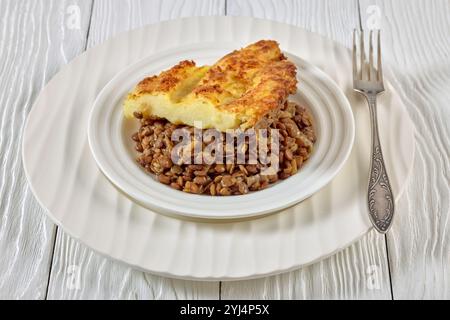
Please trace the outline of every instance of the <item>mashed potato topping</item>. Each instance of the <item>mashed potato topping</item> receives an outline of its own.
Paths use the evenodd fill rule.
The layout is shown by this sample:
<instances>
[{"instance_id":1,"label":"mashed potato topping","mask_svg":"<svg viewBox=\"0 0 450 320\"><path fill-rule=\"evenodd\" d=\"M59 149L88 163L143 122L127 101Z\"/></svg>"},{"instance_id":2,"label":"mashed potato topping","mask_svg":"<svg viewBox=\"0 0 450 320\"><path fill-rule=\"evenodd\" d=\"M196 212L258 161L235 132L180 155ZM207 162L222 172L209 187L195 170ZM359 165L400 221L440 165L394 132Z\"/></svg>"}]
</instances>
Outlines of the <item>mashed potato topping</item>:
<instances>
[{"instance_id":1,"label":"mashed potato topping","mask_svg":"<svg viewBox=\"0 0 450 320\"><path fill-rule=\"evenodd\" d=\"M283 106L289 95L296 92L297 85L295 65L286 59L281 52L277 42L268 40L261 40L242 49L231 53L225 56L212 66L196 66L194 61L184 61L156 76L149 77L142 80L128 96L124 103L124 113L127 118L132 118L135 112L139 112L146 116L154 116L165 119L174 124L182 124L194 126L196 122L201 122L203 128L214 128L221 131L229 129L253 127L264 120L264 117Z\"/></svg>"}]
</instances>

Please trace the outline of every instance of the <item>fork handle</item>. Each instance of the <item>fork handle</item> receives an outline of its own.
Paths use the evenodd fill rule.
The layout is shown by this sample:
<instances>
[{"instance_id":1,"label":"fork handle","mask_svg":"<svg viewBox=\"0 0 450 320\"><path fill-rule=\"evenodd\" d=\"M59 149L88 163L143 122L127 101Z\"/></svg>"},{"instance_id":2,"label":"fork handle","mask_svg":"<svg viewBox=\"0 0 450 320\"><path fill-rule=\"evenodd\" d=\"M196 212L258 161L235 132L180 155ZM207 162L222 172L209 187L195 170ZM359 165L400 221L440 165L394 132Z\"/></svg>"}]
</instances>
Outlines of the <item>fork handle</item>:
<instances>
[{"instance_id":1,"label":"fork handle","mask_svg":"<svg viewBox=\"0 0 450 320\"><path fill-rule=\"evenodd\" d=\"M369 105L372 133L372 152L370 170L370 174L368 190L368 206L370 219L376 230L381 233L386 233L390 227L393 219L394 211L394 199L392 190L389 181L384 161L379 137L377 115L376 98L376 94L366 95Z\"/></svg>"}]
</instances>

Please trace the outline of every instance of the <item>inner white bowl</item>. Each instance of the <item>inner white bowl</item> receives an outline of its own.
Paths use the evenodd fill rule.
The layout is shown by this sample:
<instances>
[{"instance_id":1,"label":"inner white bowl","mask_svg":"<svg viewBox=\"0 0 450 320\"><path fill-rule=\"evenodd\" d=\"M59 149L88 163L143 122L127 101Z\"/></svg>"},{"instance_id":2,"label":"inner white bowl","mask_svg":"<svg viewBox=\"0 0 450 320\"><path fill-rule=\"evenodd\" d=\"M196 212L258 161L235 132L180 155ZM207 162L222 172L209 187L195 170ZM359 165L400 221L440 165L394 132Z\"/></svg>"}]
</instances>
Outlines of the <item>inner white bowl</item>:
<instances>
[{"instance_id":1,"label":"inner white bowl","mask_svg":"<svg viewBox=\"0 0 450 320\"><path fill-rule=\"evenodd\" d=\"M241 218L271 213L293 205L305 199L325 186L338 172L345 162L352 148L354 137L354 121L350 106L344 94L332 80L318 68L297 57L286 52L287 57L297 65L299 82L297 94L289 98L307 107L313 114L317 140L312 156L297 174L266 189L239 196L218 197L190 194L175 190L158 182L154 177L139 167L135 160L136 153L133 148L134 144L130 137L139 125L137 121L124 119L122 111L122 103L127 93L145 76L156 74L185 59L193 59L199 65L212 63L225 54L243 45L234 43L204 43L200 45L181 47L148 57L129 67L120 73L106 85L97 98L91 111L88 129L89 144L93 155L99 167L111 182L130 197L143 206L163 213L210 219Z\"/></svg>"}]
</instances>

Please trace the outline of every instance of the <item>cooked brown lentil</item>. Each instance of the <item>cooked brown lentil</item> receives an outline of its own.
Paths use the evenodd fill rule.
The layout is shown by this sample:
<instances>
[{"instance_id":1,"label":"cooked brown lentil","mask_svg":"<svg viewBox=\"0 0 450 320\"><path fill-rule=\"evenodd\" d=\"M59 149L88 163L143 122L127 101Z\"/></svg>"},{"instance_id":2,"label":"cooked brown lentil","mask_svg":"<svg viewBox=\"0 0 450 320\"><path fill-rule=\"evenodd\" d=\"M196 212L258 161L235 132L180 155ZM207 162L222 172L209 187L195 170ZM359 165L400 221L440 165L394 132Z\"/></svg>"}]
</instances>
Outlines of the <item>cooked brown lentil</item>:
<instances>
[{"instance_id":1,"label":"cooked brown lentil","mask_svg":"<svg viewBox=\"0 0 450 320\"><path fill-rule=\"evenodd\" d=\"M140 166L150 173L155 174L159 181L177 190L197 194L217 195L224 196L245 194L251 191L261 190L278 181L289 177L298 172L305 162L311 155L313 145L316 139L311 114L307 109L289 101L279 113L277 118L269 121L269 128L275 128L280 130L279 141L279 159L280 163L278 173L270 175L261 175L262 171L265 167L259 161L255 164L215 164L211 165L187 164L174 164L171 159L171 154L174 144L171 140L172 133L176 129L184 128L193 133L193 127L172 124L166 120L152 117L145 117L141 112L135 112L134 116L139 120L141 125L138 132L132 134L132 139L135 143L135 149L139 154L136 160ZM245 161L249 159L248 153Z\"/></svg>"}]
</instances>

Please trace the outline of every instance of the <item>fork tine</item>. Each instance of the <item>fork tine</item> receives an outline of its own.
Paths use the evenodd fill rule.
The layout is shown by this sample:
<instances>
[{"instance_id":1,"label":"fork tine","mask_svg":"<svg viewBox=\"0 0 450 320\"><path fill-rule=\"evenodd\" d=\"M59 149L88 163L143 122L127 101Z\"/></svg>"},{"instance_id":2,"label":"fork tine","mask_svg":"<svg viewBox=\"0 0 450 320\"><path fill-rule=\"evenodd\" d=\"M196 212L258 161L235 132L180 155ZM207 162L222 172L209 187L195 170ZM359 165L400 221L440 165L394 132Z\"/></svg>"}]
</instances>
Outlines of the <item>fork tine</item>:
<instances>
[{"instance_id":1,"label":"fork tine","mask_svg":"<svg viewBox=\"0 0 450 320\"><path fill-rule=\"evenodd\" d=\"M372 38L373 34L373 30L370 30L369 37L369 63L367 67L368 71L368 80L370 80L373 78L372 75L372 70L374 69L373 62L373 42Z\"/></svg>"},{"instance_id":2,"label":"fork tine","mask_svg":"<svg viewBox=\"0 0 450 320\"><path fill-rule=\"evenodd\" d=\"M381 47L380 34L381 30L378 30L377 39L377 57L377 79L378 81L382 81L383 79L382 75L382 71L381 52Z\"/></svg>"},{"instance_id":3,"label":"fork tine","mask_svg":"<svg viewBox=\"0 0 450 320\"><path fill-rule=\"evenodd\" d=\"M356 36L356 29L354 29L353 32L353 47L352 54L353 72L353 80L357 80L358 79L357 72L357 59L356 54L357 56Z\"/></svg>"},{"instance_id":4,"label":"fork tine","mask_svg":"<svg viewBox=\"0 0 450 320\"><path fill-rule=\"evenodd\" d=\"M360 80L361 80L365 79L363 78L364 72L363 74L365 58L364 37L364 31L362 30L360 30Z\"/></svg>"}]
</instances>

